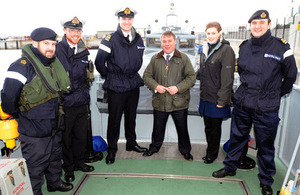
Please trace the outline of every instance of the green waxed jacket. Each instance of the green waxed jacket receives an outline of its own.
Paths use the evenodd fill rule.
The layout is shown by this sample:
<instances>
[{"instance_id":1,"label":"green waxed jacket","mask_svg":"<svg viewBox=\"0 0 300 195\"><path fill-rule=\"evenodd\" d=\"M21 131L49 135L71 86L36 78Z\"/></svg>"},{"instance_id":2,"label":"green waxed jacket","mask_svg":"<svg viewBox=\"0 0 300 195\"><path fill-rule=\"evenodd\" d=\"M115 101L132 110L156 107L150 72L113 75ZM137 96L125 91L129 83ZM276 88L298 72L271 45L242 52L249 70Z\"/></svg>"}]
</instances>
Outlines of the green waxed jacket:
<instances>
[{"instance_id":1,"label":"green waxed jacket","mask_svg":"<svg viewBox=\"0 0 300 195\"><path fill-rule=\"evenodd\" d=\"M163 56L164 52L162 51L152 57L151 60L143 74L143 79L146 85L153 91L152 104L154 109L159 111L166 112L170 112L178 110L187 109L189 106L190 97L190 93L189 89L194 85L196 79L196 75L190 60L187 55L175 50L173 57L170 60L168 67L168 71L166 71L166 61ZM162 85L166 87L175 86L178 88L178 92L174 96L166 92L162 95L155 90L158 85Z\"/></svg>"}]
</instances>

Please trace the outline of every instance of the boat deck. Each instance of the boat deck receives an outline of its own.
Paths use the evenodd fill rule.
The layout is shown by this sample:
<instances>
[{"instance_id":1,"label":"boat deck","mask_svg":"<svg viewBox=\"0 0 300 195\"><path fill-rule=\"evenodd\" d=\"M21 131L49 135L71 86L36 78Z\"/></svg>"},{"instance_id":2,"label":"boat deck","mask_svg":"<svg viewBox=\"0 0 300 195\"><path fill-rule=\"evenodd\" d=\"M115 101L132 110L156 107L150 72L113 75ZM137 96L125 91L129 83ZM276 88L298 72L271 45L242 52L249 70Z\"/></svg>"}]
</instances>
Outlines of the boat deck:
<instances>
[{"instance_id":1,"label":"boat deck","mask_svg":"<svg viewBox=\"0 0 300 195\"><path fill-rule=\"evenodd\" d=\"M248 194L261 194L261 190L257 176L258 172L258 167L248 171L238 170L236 176L219 179L212 177L212 172L223 167L222 162L224 158L224 154L221 148L219 156L213 164L204 164L201 159L204 154L206 148L206 144L192 144L192 153L194 156L194 161L186 161L178 151L177 143L171 143L169 142L164 144L159 152L150 157L144 157L140 154L135 152L129 152L125 151L125 143L120 143L115 163L111 165L106 165L105 159L92 164L95 168L95 172L85 173L79 171L75 172L74 190L71 192L55 192L55 195L66 194L80 194L84 195L105 194L123 195L132 194L161 194L165 195L200 194L208 194L212 195L223 194L237 195ZM281 189L284 176L287 169L276 157L277 172L274 177L275 181L272 187L274 194ZM54 194L47 191L45 183L42 189L44 194ZM148 147L149 143L142 141L141 146Z\"/></svg>"}]
</instances>

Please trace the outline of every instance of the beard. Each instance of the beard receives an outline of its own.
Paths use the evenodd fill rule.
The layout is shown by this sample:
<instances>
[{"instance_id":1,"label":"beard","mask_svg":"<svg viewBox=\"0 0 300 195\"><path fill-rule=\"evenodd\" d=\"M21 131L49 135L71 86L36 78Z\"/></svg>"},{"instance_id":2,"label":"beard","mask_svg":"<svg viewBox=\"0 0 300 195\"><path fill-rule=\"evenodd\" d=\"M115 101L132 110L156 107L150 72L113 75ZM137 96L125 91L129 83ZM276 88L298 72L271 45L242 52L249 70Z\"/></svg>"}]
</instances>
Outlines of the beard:
<instances>
[{"instance_id":1,"label":"beard","mask_svg":"<svg viewBox=\"0 0 300 195\"><path fill-rule=\"evenodd\" d=\"M67 36L66 37L67 41L72 44L75 45L79 42L80 38L81 37L76 37L78 39L73 39L75 38L74 36L74 38L70 36L71 37Z\"/></svg>"},{"instance_id":2,"label":"beard","mask_svg":"<svg viewBox=\"0 0 300 195\"><path fill-rule=\"evenodd\" d=\"M45 57L50 58L52 58L54 55L55 54L53 50L46 50L45 53Z\"/></svg>"}]
</instances>

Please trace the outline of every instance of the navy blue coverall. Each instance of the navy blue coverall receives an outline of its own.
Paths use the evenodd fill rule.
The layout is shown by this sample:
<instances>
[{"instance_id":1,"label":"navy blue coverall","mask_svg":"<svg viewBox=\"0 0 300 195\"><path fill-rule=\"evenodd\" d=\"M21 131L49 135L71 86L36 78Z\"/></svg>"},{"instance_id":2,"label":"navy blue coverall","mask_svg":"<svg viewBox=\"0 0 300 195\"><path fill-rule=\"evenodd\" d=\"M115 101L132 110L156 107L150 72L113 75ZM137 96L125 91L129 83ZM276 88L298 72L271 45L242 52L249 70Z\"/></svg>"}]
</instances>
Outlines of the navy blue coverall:
<instances>
[{"instance_id":1,"label":"navy blue coverall","mask_svg":"<svg viewBox=\"0 0 300 195\"><path fill-rule=\"evenodd\" d=\"M237 162L241 155L243 148L247 143L252 124L254 124L254 129L257 146L258 146L257 159L259 170L258 177L262 185L271 185L274 181L272 177L276 171L274 159L275 153L274 143L276 136L279 119L278 113L280 105L280 100L282 96L290 92L296 79L297 69L294 57L289 45L286 41L272 36L269 29L264 35L258 38L252 38L243 42L240 46L238 64L238 71L240 76L241 84L234 95L234 108L232 114L232 118L230 140L229 150L227 156L224 161L226 171L235 171L237 168Z\"/></svg>"}]
</instances>

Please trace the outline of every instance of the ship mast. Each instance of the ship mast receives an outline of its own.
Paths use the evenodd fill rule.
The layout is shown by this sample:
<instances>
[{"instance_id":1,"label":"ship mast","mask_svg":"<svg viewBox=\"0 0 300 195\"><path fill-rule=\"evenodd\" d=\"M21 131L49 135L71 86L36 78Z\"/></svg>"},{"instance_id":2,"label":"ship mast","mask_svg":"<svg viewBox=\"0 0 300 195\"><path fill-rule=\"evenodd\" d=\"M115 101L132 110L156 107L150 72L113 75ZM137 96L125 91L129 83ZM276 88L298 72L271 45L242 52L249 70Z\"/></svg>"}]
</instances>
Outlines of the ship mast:
<instances>
[{"instance_id":1,"label":"ship mast","mask_svg":"<svg viewBox=\"0 0 300 195\"><path fill-rule=\"evenodd\" d=\"M169 14L167 14L166 19L166 27L171 27L171 26L173 27L178 26L178 17L176 13L175 12L175 7L174 0L172 0L170 4L170 7Z\"/></svg>"}]
</instances>

